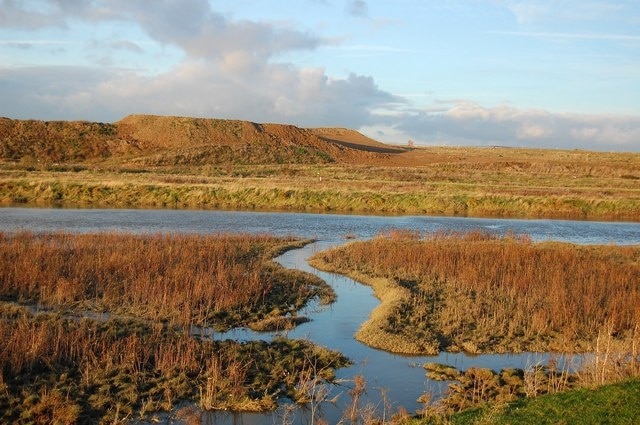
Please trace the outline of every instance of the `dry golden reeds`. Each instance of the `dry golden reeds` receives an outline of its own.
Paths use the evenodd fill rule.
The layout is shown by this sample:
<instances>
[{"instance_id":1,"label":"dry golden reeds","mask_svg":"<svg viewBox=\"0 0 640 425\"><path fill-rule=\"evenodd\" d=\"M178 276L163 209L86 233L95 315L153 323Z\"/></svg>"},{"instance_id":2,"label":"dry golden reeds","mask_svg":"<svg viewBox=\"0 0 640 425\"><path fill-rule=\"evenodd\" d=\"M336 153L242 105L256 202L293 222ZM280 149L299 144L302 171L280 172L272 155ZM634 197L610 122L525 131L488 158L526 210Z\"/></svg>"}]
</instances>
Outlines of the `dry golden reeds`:
<instances>
[{"instance_id":1,"label":"dry golden reeds","mask_svg":"<svg viewBox=\"0 0 640 425\"><path fill-rule=\"evenodd\" d=\"M263 235L129 235L113 233L79 235L66 233L46 234L17 233L13 234L0 234L0 296L10 300L53 307L78 308L118 312L154 320L169 320L179 324L211 324L224 325L235 320L240 325L251 313L266 314L279 304L299 306L316 293L318 282L306 275L286 271L269 260L272 253L300 242L290 239L278 239Z\"/></svg>"},{"instance_id":2,"label":"dry golden reeds","mask_svg":"<svg viewBox=\"0 0 640 425\"><path fill-rule=\"evenodd\" d=\"M527 350L554 351L588 351L594 348L598 334L606 322L611 328L611 334L620 339L633 338L635 328L640 321L640 248L626 246L579 246L566 243L534 243L527 237L511 235L500 237L477 231L466 233L440 233L420 239L413 235L396 234L384 235L365 242L359 242L319 255L319 260L333 270L385 279L391 287L401 287L410 294L389 313L378 331L382 334L400 335L411 341L437 341L440 349L480 352L498 352Z\"/></svg>"},{"instance_id":3,"label":"dry golden reeds","mask_svg":"<svg viewBox=\"0 0 640 425\"><path fill-rule=\"evenodd\" d=\"M239 325L252 321L277 321L278 316L296 311L311 297L317 295L327 303L333 294L314 276L285 270L270 260L275 254L305 241L257 235L129 235L113 233L79 235L66 233L36 234L22 233L0 234L0 351L0 422L81 422L119 423L160 410L170 410L179 401L192 400L206 409L266 410L275 408L277 397L293 394L295 382L304 371L303 363L310 359L329 379L334 369L348 362L343 356L302 341L276 340L270 343L262 342L206 341L189 334L190 324ZM107 321L93 319L93 311L107 311L110 315ZM34 308L50 311L34 313Z\"/></svg>"}]
</instances>

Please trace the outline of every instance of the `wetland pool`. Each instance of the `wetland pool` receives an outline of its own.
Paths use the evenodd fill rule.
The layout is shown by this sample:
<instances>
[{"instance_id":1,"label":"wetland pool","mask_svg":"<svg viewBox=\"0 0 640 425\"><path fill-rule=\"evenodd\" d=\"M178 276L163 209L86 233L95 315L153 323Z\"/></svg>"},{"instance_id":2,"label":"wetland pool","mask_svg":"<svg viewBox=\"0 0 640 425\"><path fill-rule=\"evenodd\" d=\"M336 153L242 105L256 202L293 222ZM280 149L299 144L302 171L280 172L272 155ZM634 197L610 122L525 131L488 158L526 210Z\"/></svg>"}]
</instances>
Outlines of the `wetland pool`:
<instances>
[{"instance_id":1,"label":"wetland pool","mask_svg":"<svg viewBox=\"0 0 640 425\"><path fill-rule=\"evenodd\" d=\"M336 403L322 403L320 416L332 423L337 423L350 402L349 389L356 374L363 376L367 384L365 396L361 400L361 405L372 404L381 415L385 405L394 411L401 406L412 413L420 408L417 398L427 391L437 398L448 384L427 379L421 365L428 362L446 363L462 369L472 367L487 367L497 370L507 367L525 368L538 364L545 364L555 355L547 353L533 353L473 356L460 353L442 353L437 356L404 356L373 349L356 341L352 336L379 302L373 295L372 289L343 276L320 271L308 265L306 260L311 254L349 242L345 238L365 239L389 230L409 230L424 233L452 230L460 231L480 229L501 234L509 232L530 235L535 241L554 240L585 244L640 244L640 227L638 223L460 218L417 216L373 216L289 213L171 210L46 209L15 208L0 208L0 231L28 230L35 232L69 231L76 232L116 231L138 233L220 233L224 232L255 233L312 238L317 241L300 249L288 251L276 259L283 267L300 269L315 274L334 287L338 300L330 306L309 305L302 313L313 319L284 334L290 338L302 338L341 352L353 360L353 365L337 371L336 376L343 384L331 388L330 398L338 395ZM281 408L274 412L262 414L219 412L206 413L205 423L224 424L275 424L287 421L297 424L313 423L311 412L302 408L291 411ZM279 333L257 333L242 328L224 333L209 332L211 338L246 340L274 338Z\"/></svg>"}]
</instances>

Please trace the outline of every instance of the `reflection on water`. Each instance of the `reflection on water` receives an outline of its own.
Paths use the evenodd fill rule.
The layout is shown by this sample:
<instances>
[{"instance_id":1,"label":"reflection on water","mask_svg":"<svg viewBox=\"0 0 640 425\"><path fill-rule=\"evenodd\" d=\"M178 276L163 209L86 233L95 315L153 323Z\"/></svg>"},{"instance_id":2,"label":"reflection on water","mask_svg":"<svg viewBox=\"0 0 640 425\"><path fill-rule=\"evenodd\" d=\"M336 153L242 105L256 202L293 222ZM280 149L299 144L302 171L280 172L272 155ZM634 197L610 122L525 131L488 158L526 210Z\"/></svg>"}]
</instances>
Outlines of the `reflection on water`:
<instances>
[{"instance_id":1,"label":"reflection on water","mask_svg":"<svg viewBox=\"0 0 640 425\"><path fill-rule=\"evenodd\" d=\"M439 396L448 384L428 380L421 365L427 362L447 363L461 369L485 367L497 370L507 367L525 368L548 363L552 356L544 353L528 353L513 355L485 355L471 356L460 353L442 353L437 356L401 356L373 349L357 342L353 336L360 325L379 303L371 289L343 276L319 271L309 266L305 260L314 253L344 243L347 235L363 239L388 230L410 230L426 233L439 231L481 229L502 234L508 232L528 234L535 240L558 240L582 243L640 244L640 225L631 223L585 222L549 220L509 220L435 217L389 217L278 213L154 210L85 210L0 208L0 231L28 230L37 232L64 230L78 232L103 231L191 233L244 232L313 238L318 241L301 249L287 252L276 259L285 267L299 269L315 274L333 286L338 296L337 302L330 306L323 306L313 303L302 312L313 320L285 333L289 338L302 338L342 352L354 362L353 366L337 370L337 378L345 384L335 387L330 397L339 394L337 402L322 404L322 415L334 424L339 420L349 401L349 382L358 374L367 380L367 393L362 403L370 402L381 411L384 406L382 394L390 401L393 410L400 406L412 411L421 408L416 400L424 391ZM218 424L247 424L284 423L284 416L298 424L311 423L310 411L298 410L291 411L283 407L276 412L263 414L217 412L206 416L207 422ZM218 333L202 329L213 338L245 340L273 338L277 333L257 333L244 329L235 329L226 333Z\"/></svg>"}]
</instances>

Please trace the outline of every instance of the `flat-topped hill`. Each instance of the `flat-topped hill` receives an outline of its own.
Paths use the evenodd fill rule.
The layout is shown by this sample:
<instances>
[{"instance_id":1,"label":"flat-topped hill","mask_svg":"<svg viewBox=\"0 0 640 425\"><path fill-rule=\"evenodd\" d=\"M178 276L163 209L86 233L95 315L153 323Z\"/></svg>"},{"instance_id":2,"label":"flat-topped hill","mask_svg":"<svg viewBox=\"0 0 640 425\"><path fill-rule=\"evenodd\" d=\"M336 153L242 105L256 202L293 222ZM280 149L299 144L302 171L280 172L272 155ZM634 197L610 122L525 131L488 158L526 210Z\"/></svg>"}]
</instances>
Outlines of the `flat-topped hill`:
<instances>
[{"instance_id":1,"label":"flat-topped hill","mask_svg":"<svg viewBox=\"0 0 640 425\"><path fill-rule=\"evenodd\" d=\"M164 165L197 165L231 163L256 164L291 163L303 164L324 163L358 163L377 162L390 155L403 153L404 149L389 146L371 139L353 130L328 128L316 129L307 129L285 124L260 124L247 121L143 115L132 115L114 123L100 123L80 121L49 121L0 119L0 159L7 161L76 162L92 162L115 159L128 163L151 166Z\"/></svg>"}]
</instances>

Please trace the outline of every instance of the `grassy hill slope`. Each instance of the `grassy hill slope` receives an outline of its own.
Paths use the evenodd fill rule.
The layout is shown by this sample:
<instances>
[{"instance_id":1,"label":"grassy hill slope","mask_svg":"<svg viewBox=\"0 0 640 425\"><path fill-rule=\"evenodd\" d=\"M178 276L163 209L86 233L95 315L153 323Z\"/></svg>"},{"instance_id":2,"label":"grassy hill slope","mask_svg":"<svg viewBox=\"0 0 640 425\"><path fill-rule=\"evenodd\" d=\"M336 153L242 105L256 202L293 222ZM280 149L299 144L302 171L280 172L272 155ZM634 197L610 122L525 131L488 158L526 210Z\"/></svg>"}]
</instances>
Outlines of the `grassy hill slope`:
<instances>
[{"instance_id":1,"label":"grassy hill slope","mask_svg":"<svg viewBox=\"0 0 640 425\"><path fill-rule=\"evenodd\" d=\"M142 115L132 115L114 123L105 123L0 119L0 159L12 162L69 163L92 162L109 160L146 166L199 166L207 164L239 163L244 164L281 164L285 163L308 164L359 162L393 153L403 153L402 149L389 147L366 137L352 130L340 129L306 129L284 124L259 124L247 121Z\"/></svg>"}]
</instances>

